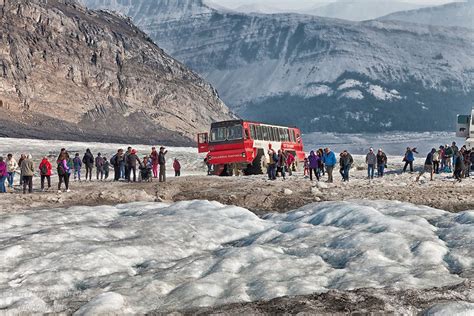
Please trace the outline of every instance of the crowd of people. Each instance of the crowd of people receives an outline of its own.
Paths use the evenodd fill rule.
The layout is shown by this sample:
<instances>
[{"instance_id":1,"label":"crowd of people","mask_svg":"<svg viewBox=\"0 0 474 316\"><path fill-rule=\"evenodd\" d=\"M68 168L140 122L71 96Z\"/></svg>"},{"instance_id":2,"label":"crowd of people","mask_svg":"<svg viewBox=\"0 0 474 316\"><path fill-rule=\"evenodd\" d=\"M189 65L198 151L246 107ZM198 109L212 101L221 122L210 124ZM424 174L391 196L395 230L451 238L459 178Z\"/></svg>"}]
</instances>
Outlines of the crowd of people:
<instances>
[{"instance_id":1,"label":"crowd of people","mask_svg":"<svg viewBox=\"0 0 474 316\"><path fill-rule=\"evenodd\" d=\"M110 170L114 170L113 181L125 181L129 182L150 181L155 177L161 182L166 182L166 160L167 150L161 146L158 151L154 146L149 154L139 157L136 149L128 147L126 151L120 149L109 159L100 153L94 155L88 148L81 159L80 153L76 152L73 157L63 147L55 161L50 161L50 157L46 156L40 161L37 170L31 154L22 154L17 162L11 153L5 158L0 156L0 193L7 193L7 187L13 190L15 174L20 173L19 184L24 193L33 192L33 178L36 172L40 174L40 185L42 191L51 189L52 185L51 179L54 168L58 177L57 190L61 193L63 185L66 192L70 191L70 180L79 181L92 181L94 168L95 168L95 179L99 181L108 181ZM417 180L424 174L428 173L432 181L435 175L443 172L452 173L454 178L458 181L470 176L470 171L474 163L474 151L468 149L464 146L459 149L454 141L451 145L441 145L438 149L434 148L427 154L423 168L419 174ZM340 152L338 160L336 154L329 148L312 150L304 161L304 177L313 181L313 177L318 181L327 174L327 182L332 183L334 180L333 173L338 164L342 181L346 182L350 180L350 172L354 164L354 160L351 154L346 150ZM267 172L269 180L275 180L279 177L286 179L287 173L290 177L295 170L296 158L291 152L269 149L267 161ZM388 157L381 148L376 151L371 147L365 157L368 179L373 180L376 172L378 177L383 177L388 163ZM404 164L402 172L414 172L415 154L419 154L416 148L407 147L403 160ZM177 158L173 160L173 168L176 176L181 176L181 165ZM209 175L212 167L206 160Z\"/></svg>"},{"instance_id":2,"label":"crowd of people","mask_svg":"<svg viewBox=\"0 0 474 316\"><path fill-rule=\"evenodd\" d=\"M65 148L61 149L57 159L51 161L49 156L43 157L37 168L31 154L21 154L18 161L9 153L6 158L0 156L0 193L6 193L8 188L13 190L15 177L19 173L19 185L24 194L33 192L33 178L37 172L40 177L41 191L51 190L52 184L51 178L55 169L58 177L57 190L61 194L63 185L65 192L70 192L70 180L79 181L92 181L95 167L95 180L100 181L108 181L111 169L114 173L113 181L125 181L129 182L146 181L151 182L153 178L157 178L161 182L166 182L166 159L167 151L163 146L158 150L152 146L151 154L139 158L136 148L128 147L126 151L120 149L109 159L99 152L95 157L89 148L82 157L76 152L73 158ZM173 168L176 176L181 176L181 163L175 158L173 162Z\"/></svg>"}]
</instances>

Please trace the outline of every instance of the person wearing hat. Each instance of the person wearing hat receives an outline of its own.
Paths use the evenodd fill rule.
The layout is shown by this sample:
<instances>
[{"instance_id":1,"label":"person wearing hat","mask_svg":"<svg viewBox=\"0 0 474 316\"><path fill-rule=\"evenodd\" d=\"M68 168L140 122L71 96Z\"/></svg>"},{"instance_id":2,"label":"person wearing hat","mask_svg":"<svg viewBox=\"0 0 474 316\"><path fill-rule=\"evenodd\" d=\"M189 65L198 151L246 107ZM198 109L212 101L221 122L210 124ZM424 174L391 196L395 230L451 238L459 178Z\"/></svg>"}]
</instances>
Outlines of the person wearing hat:
<instances>
[{"instance_id":1,"label":"person wearing hat","mask_svg":"<svg viewBox=\"0 0 474 316\"><path fill-rule=\"evenodd\" d=\"M141 162L137 155L137 150L135 149L131 149L130 153L127 157L128 173L128 182L131 182L132 180L131 175L132 177L132 172L133 174L133 182L136 182L136 178L137 162L141 168Z\"/></svg>"},{"instance_id":2,"label":"person wearing hat","mask_svg":"<svg viewBox=\"0 0 474 316\"><path fill-rule=\"evenodd\" d=\"M159 171L159 182L165 182L166 180L166 159L165 155L167 154L167 149L166 151L164 147L160 147L160 150L158 155Z\"/></svg>"}]
</instances>

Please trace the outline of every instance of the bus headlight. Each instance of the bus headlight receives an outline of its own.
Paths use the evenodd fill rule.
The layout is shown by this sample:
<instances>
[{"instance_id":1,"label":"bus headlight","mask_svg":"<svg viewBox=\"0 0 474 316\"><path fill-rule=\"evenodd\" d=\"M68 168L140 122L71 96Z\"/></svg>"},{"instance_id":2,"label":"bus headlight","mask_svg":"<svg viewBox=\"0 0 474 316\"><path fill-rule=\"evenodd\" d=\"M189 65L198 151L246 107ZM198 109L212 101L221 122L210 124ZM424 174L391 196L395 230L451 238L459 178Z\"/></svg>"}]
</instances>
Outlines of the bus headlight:
<instances>
[{"instance_id":1,"label":"bus headlight","mask_svg":"<svg viewBox=\"0 0 474 316\"><path fill-rule=\"evenodd\" d=\"M244 158L246 157L246 153L244 151L242 154L243 159Z\"/></svg>"}]
</instances>

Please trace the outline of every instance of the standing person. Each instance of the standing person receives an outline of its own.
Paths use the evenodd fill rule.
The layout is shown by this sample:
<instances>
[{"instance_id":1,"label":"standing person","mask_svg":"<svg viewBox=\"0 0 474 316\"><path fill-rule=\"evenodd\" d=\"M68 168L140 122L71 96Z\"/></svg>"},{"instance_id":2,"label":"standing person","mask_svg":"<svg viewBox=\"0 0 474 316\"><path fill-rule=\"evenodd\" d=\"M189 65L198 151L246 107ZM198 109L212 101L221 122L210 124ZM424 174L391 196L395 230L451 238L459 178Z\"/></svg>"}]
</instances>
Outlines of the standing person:
<instances>
[{"instance_id":1,"label":"standing person","mask_svg":"<svg viewBox=\"0 0 474 316\"><path fill-rule=\"evenodd\" d=\"M276 180L276 164L278 160L276 153L271 149L268 150L269 162L267 167L267 171L269 180Z\"/></svg>"},{"instance_id":2,"label":"standing person","mask_svg":"<svg viewBox=\"0 0 474 316\"><path fill-rule=\"evenodd\" d=\"M104 160L102 157L101 153L98 153L95 159L96 172L96 176L97 180L103 180L104 170Z\"/></svg>"},{"instance_id":3,"label":"standing person","mask_svg":"<svg viewBox=\"0 0 474 316\"><path fill-rule=\"evenodd\" d=\"M85 180L89 179L89 181L92 181L92 171L94 163L94 159L93 155L90 150L91 149L86 149L86 152L83 157L83 160L82 160L86 168L86 171Z\"/></svg>"},{"instance_id":4,"label":"standing person","mask_svg":"<svg viewBox=\"0 0 474 316\"><path fill-rule=\"evenodd\" d=\"M65 152L61 153L57 161L57 171L59 180L58 185L58 193L61 193L61 186L64 181L66 192L70 192L69 187L69 173L70 171L68 165L68 161L69 155L64 151ZM84 162L86 164L86 168L87 168L87 164ZM86 174L86 178L87 180L87 176Z\"/></svg>"},{"instance_id":5,"label":"standing person","mask_svg":"<svg viewBox=\"0 0 474 316\"><path fill-rule=\"evenodd\" d=\"M48 191L51 187L51 182L52 166L47 156L44 156L39 166L40 175L41 183L41 191L44 192L45 190L45 178L47 181L48 187Z\"/></svg>"},{"instance_id":6,"label":"standing person","mask_svg":"<svg viewBox=\"0 0 474 316\"><path fill-rule=\"evenodd\" d=\"M136 178L137 164L137 162L140 168L142 165L141 161L140 160L137 155L137 151L135 149L131 149L131 150L128 156L127 154L127 159L128 173L129 171L128 178L128 182L131 182L132 178L131 177L132 172L133 174L133 182L136 182Z\"/></svg>"},{"instance_id":7,"label":"standing person","mask_svg":"<svg viewBox=\"0 0 474 316\"><path fill-rule=\"evenodd\" d=\"M462 172L463 172L464 168L463 156L459 154L459 151L454 157L454 175L455 179L459 182L461 182Z\"/></svg>"},{"instance_id":8,"label":"standing person","mask_svg":"<svg viewBox=\"0 0 474 316\"><path fill-rule=\"evenodd\" d=\"M152 164L153 177L156 178L158 177L158 171L159 159L159 155L156 149L156 147L152 147L152 151L150 155L151 160Z\"/></svg>"},{"instance_id":9,"label":"standing person","mask_svg":"<svg viewBox=\"0 0 474 316\"><path fill-rule=\"evenodd\" d=\"M159 182L165 182L166 180L166 157L167 151L164 147L160 147L158 158L159 168Z\"/></svg>"},{"instance_id":10,"label":"standing person","mask_svg":"<svg viewBox=\"0 0 474 316\"><path fill-rule=\"evenodd\" d=\"M464 145L463 147L464 151L463 156L464 164L465 166L464 177L470 177L471 166L472 166L471 158L472 148L471 150L467 150L467 149Z\"/></svg>"},{"instance_id":11,"label":"standing person","mask_svg":"<svg viewBox=\"0 0 474 316\"><path fill-rule=\"evenodd\" d=\"M21 166L22 162L26 159L26 155L25 154L21 154L18 162L18 166L20 167L20 178L19 185L22 186L23 182L23 174L21 172Z\"/></svg>"},{"instance_id":12,"label":"standing person","mask_svg":"<svg viewBox=\"0 0 474 316\"><path fill-rule=\"evenodd\" d=\"M128 157L131 153L132 149L133 148L129 146L123 156L124 161L125 179L125 180L129 182L130 180L130 166L128 165L128 161L129 161Z\"/></svg>"},{"instance_id":13,"label":"standing person","mask_svg":"<svg viewBox=\"0 0 474 316\"><path fill-rule=\"evenodd\" d=\"M433 155L433 173L438 174L439 174L440 160L440 152L439 150L435 150L435 153Z\"/></svg>"},{"instance_id":14,"label":"standing person","mask_svg":"<svg viewBox=\"0 0 474 316\"><path fill-rule=\"evenodd\" d=\"M353 163L353 158L350 153L346 150L344 150L341 157L341 163L343 170L342 174L343 178L343 181L348 182L349 180L349 174L351 167Z\"/></svg>"},{"instance_id":15,"label":"standing person","mask_svg":"<svg viewBox=\"0 0 474 316\"><path fill-rule=\"evenodd\" d=\"M318 168L319 168L319 164L320 158L318 155L316 155L314 151L311 151L308 158L309 167L309 171L310 181L313 181L313 172L318 182L320 180Z\"/></svg>"},{"instance_id":16,"label":"standing person","mask_svg":"<svg viewBox=\"0 0 474 316\"><path fill-rule=\"evenodd\" d=\"M440 172L444 172L446 168L446 162L445 149L443 145L442 145L440 146L439 147L440 166Z\"/></svg>"},{"instance_id":17,"label":"standing person","mask_svg":"<svg viewBox=\"0 0 474 316\"><path fill-rule=\"evenodd\" d=\"M124 153L123 149L118 149L117 153L113 156L111 157L110 162L114 169L114 181L118 181L125 176L122 174L124 163Z\"/></svg>"},{"instance_id":18,"label":"standing person","mask_svg":"<svg viewBox=\"0 0 474 316\"><path fill-rule=\"evenodd\" d=\"M325 155L326 157L324 150L321 148L319 148L316 153L320 158L320 164L319 169L320 175L322 172L322 176L325 176Z\"/></svg>"},{"instance_id":19,"label":"standing person","mask_svg":"<svg viewBox=\"0 0 474 316\"><path fill-rule=\"evenodd\" d=\"M326 171L328 174L328 178L327 182L330 183L334 182L333 181L333 170L337 162L337 160L335 154L329 148L325 148L325 154L324 163L326 167Z\"/></svg>"},{"instance_id":20,"label":"standing person","mask_svg":"<svg viewBox=\"0 0 474 316\"><path fill-rule=\"evenodd\" d=\"M25 155L26 158L22 161L21 165L21 169L23 188L23 194L26 194L26 189L28 186L28 193L32 193L33 191L33 179L35 167L32 158L31 154Z\"/></svg>"},{"instance_id":21,"label":"standing person","mask_svg":"<svg viewBox=\"0 0 474 316\"><path fill-rule=\"evenodd\" d=\"M368 167L368 179L373 179L374 177L375 167L377 162L377 158L372 147L371 149L370 147L369 151L366 156L366 163Z\"/></svg>"},{"instance_id":22,"label":"standing person","mask_svg":"<svg viewBox=\"0 0 474 316\"><path fill-rule=\"evenodd\" d=\"M80 183L81 179L81 174L82 162L79 156L79 153L76 153L75 156L74 160L73 158L74 174L74 181L78 180Z\"/></svg>"},{"instance_id":23,"label":"standing person","mask_svg":"<svg viewBox=\"0 0 474 316\"><path fill-rule=\"evenodd\" d=\"M14 178L18 165L12 154L8 154L7 157L6 163L7 167L7 175L8 187L11 189L13 189Z\"/></svg>"},{"instance_id":24,"label":"standing person","mask_svg":"<svg viewBox=\"0 0 474 316\"><path fill-rule=\"evenodd\" d=\"M310 171L308 158L306 156L304 159L304 166L303 164L304 172L304 178L307 178L309 174Z\"/></svg>"},{"instance_id":25,"label":"standing person","mask_svg":"<svg viewBox=\"0 0 474 316\"><path fill-rule=\"evenodd\" d=\"M413 150L409 147L408 146L403 159L403 160L405 163L403 170L403 172L406 172L407 167L410 166L410 172L413 172L413 163L415 159Z\"/></svg>"},{"instance_id":26,"label":"standing person","mask_svg":"<svg viewBox=\"0 0 474 316\"><path fill-rule=\"evenodd\" d=\"M6 181L8 173L7 168L7 164L2 156L0 156L0 193L6 193L5 181Z\"/></svg>"},{"instance_id":27,"label":"standing person","mask_svg":"<svg viewBox=\"0 0 474 316\"><path fill-rule=\"evenodd\" d=\"M104 161L103 169L104 175L104 180L107 180L109 176L110 166L110 164L106 156L103 157Z\"/></svg>"},{"instance_id":28,"label":"standing person","mask_svg":"<svg viewBox=\"0 0 474 316\"><path fill-rule=\"evenodd\" d=\"M209 160L207 156L204 159L204 163L206 164L207 168L207 175L209 175L207 176L212 175L212 165Z\"/></svg>"},{"instance_id":29,"label":"standing person","mask_svg":"<svg viewBox=\"0 0 474 316\"><path fill-rule=\"evenodd\" d=\"M140 164L140 168L141 180L144 181L152 182L152 162L150 157L146 156L143 158L143 162L141 166Z\"/></svg>"},{"instance_id":30,"label":"standing person","mask_svg":"<svg viewBox=\"0 0 474 316\"><path fill-rule=\"evenodd\" d=\"M378 177L383 177L384 175L385 168L388 160L386 154L381 150L383 149L379 149L377 155L377 165Z\"/></svg>"},{"instance_id":31,"label":"standing person","mask_svg":"<svg viewBox=\"0 0 474 316\"><path fill-rule=\"evenodd\" d=\"M417 182L421 176L425 173L430 173L430 181L433 181L433 175L434 171L433 166L433 157L436 152L436 150L435 148L431 148L433 149L428 153L424 164L424 168L423 171L420 172L416 179Z\"/></svg>"},{"instance_id":32,"label":"standing person","mask_svg":"<svg viewBox=\"0 0 474 316\"><path fill-rule=\"evenodd\" d=\"M453 172L452 163L453 157L454 155L452 147L446 144L444 149L447 169L445 169L445 172Z\"/></svg>"},{"instance_id":33,"label":"standing person","mask_svg":"<svg viewBox=\"0 0 474 316\"><path fill-rule=\"evenodd\" d=\"M180 171L181 169L181 165L177 158L175 158L173 164L173 168L175 172L175 177L179 177L181 175Z\"/></svg>"},{"instance_id":34,"label":"standing person","mask_svg":"<svg viewBox=\"0 0 474 316\"><path fill-rule=\"evenodd\" d=\"M286 178L286 172L287 158L284 152L280 149L278 150L278 154L277 169L278 167L281 171L281 174L284 181Z\"/></svg>"},{"instance_id":35,"label":"standing person","mask_svg":"<svg viewBox=\"0 0 474 316\"><path fill-rule=\"evenodd\" d=\"M295 161L295 156L290 152L288 152L286 153L287 157L287 167L289 176L292 176L293 168Z\"/></svg>"}]
</instances>

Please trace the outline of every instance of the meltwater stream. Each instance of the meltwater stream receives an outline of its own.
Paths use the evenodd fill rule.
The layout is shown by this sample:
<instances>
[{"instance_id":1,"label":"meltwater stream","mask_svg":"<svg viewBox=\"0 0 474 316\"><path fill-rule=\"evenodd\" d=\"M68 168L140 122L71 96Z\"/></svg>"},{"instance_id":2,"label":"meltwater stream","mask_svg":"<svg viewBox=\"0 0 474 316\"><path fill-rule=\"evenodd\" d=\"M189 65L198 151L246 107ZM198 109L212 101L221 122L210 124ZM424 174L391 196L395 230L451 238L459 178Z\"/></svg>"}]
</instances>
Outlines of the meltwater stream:
<instances>
[{"instance_id":1,"label":"meltwater stream","mask_svg":"<svg viewBox=\"0 0 474 316\"><path fill-rule=\"evenodd\" d=\"M346 290L365 287L426 288L458 283L465 278L474 278L474 210L455 214L427 207L391 201L328 202L310 205L286 214L271 214L262 219L245 209L207 201L188 201L171 204L155 203L135 203L115 206L77 207L26 212L21 214L1 215L2 228L0 232L2 269L0 276L0 308L12 312L24 311L29 312L133 312L141 313L152 310L171 310L241 301L251 301L287 295L305 294L336 289Z\"/></svg>"}]
</instances>

